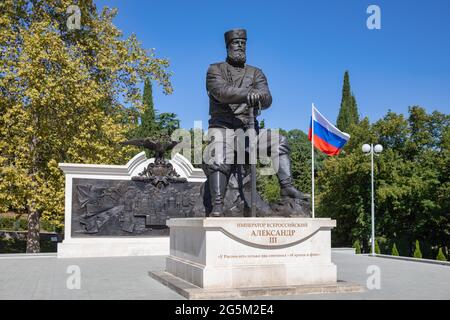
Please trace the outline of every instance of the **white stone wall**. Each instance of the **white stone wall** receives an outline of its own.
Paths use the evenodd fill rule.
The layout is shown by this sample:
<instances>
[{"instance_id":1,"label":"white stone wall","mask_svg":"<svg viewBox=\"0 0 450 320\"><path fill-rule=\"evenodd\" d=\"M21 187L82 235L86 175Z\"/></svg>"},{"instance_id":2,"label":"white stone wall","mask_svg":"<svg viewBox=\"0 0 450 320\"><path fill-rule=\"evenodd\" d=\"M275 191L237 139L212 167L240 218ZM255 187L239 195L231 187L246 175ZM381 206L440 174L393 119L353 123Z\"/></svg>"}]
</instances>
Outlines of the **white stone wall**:
<instances>
[{"instance_id":1,"label":"white stone wall","mask_svg":"<svg viewBox=\"0 0 450 320\"><path fill-rule=\"evenodd\" d=\"M65 177L65 238L63 242L58 245L58 257L62 258L75 257L95 257L118 256L155 255L165 255L169 254L169 237L97 237L93 236L88 238L72 238L71 232L72 210L72 187L74 178L119 180L129 180L144 170L150 163L154 162L154 158L146 159L145 152L141 152L134 157L125 165L109 165L87 164L59 163L59 166L64 173ZM169 161L180 176L186 178L188 182L204 182L206 177L201 169L194 168L188 159L178 153Z\"/></svg>"}]
</instances>

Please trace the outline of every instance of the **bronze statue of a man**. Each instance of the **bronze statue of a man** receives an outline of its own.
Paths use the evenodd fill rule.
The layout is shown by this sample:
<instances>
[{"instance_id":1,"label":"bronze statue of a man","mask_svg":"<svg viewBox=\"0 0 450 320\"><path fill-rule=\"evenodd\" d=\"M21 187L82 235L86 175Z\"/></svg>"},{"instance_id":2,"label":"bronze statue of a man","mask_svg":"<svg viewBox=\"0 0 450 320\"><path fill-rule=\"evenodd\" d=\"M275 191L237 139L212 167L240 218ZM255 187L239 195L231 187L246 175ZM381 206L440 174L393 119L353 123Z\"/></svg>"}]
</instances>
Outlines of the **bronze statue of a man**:
<instances>
[{"instance_id":1,"label":"bronze statue of a man","mask_svg":"<svg viewBox=\"0 0 450 320\"><path fill-rule=\"evenodd\" d=\"M208 131L212 130L223 134L215 135L210 144L214 149L223 148L222 156L209 161L206 165L212 204L212 210L209 216L218 217L223 216L224 208L224 199L229 177L231 173L233 161L226 161L235 156L235 150L229 140L216 137L225 137L224 130L229 129L235 130L240 129L245 130L249 129L250 118L249 107L265 109L271 106L272 99L266 78L262 70L246 64L246 52L247 32L243 29L235 29L224 33L227 52L227 58L225 62L211 64L207 72L206 85L210 103L209 110L210 118ZM268 136L267 150L273 161L278 162L276 174L281 188L281 196L293 198L306 199L308 196L298 191L293 185L291 174L290 149L285 136L277 135L277 140L274 144L273 137ZM259 131L259 125L255 117L255 129Z\"/></svg>"}]
</instances>

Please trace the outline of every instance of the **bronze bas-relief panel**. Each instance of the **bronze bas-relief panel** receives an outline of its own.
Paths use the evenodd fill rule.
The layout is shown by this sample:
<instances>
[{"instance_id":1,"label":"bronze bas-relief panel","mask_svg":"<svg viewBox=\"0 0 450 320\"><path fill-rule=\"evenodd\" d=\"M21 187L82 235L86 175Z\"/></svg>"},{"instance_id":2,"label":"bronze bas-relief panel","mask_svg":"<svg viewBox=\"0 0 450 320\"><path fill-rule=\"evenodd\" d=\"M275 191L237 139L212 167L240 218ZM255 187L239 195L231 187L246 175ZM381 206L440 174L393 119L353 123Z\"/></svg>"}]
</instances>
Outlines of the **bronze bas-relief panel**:
<instances>
[{"instance_id":1,"label":"bronze bas-relief panel","mask_svg":"<svg viewBox=\"0 0 450 320\"><path fill-rule=\"evenodd\" d=\"M166 220L170 218L204 216L204 209L201 194L201 183L188 182L172 183L166 186L160 185L156 186L148 181L88 179L74 178L72 193L72 237L107 236L157 236L168 235L169 231L166 225Z\"/></svg>"}]
</instances>

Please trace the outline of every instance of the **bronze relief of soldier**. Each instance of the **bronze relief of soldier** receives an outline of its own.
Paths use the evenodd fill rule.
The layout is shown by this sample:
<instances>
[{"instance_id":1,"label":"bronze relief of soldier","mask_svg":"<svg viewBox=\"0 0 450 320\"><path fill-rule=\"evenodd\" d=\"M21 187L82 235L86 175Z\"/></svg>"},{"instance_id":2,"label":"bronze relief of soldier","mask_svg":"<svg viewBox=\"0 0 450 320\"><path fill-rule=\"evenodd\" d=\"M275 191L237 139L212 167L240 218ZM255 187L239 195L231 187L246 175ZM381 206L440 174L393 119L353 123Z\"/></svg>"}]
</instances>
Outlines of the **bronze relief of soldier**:
<instances>
[{"instance_id":1,"label":"bronze relief of soldier","mask_svg":"<svg viewBox=\"0 0 450 320\"><path fill-rule=\"evenodd\" d=\"M235 158L234 144L230 144L230 137L225 134L225 130L230 129L235 130L240 129L245 130L249 129L250 119L249 107L263 110L269 108L272 103L272 99L267 80L261 69L246 64L246 55L247 33L245 29L236 29L225 32L225 41L227 52L227 58L225 62L211 64L207 72L206 85L209 101L209 112L210 116L208 134L214 137L211 141L209 146L214 150L223 150L219 156L211 157L206 164L206 169L212 204L211 217L222 217L224 213L224 200L228 182L234 161L229 158ZM268 134L269 143L264 144L273 162L277 162L277 176L281 190L281 197L305 200L310 196L300 192L294 187L291 172L290 150L286 137L277 134L274 142L274 134ZM256 117L254 120L256 132L260 131Z\"/></svg>"}]
</instances>

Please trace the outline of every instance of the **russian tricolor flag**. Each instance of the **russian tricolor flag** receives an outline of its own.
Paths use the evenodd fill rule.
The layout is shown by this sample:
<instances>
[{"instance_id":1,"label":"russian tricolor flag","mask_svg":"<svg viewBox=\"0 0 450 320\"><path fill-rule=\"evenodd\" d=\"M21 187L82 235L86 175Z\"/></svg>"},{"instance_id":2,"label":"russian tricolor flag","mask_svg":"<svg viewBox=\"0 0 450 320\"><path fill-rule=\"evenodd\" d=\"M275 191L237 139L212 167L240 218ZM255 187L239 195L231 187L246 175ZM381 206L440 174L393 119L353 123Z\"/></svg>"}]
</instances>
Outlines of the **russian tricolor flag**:
<instances>
[{"instance_id":1,"label":"russian tricolor flag","mask_svg":"<svg viewBox=\"0 0 450 320\"><path fill-rule=\"evenodd\" d=\"M314 139L313 143L315 147L323 152L329 156L338 155L341 150L350 137L350 135L344 132L342 132L333 125L313 106L312 109L312 116L309 130L308 134L308 138L311 142L311 136L314 135Z\"/></svg>"}]
</instances>

